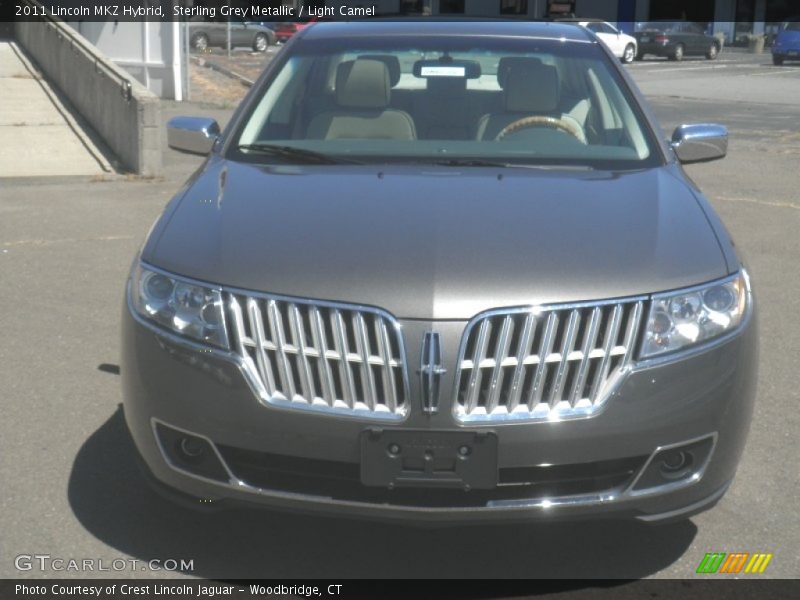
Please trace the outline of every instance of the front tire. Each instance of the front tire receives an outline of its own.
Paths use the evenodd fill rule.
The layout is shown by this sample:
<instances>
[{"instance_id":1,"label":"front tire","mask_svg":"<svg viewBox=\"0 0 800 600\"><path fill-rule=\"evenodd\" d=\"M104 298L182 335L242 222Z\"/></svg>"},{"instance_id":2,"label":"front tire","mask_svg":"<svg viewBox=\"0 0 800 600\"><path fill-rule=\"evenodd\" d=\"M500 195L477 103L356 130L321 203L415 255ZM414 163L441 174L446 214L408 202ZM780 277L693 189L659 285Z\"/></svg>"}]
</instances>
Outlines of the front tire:
<instances>
[{"instance_id":1,"label":"front tire","mask_svg":"<svg viewBox=\"0 0 800 600\"><path fill-rule=\"evenodd\" d=\"M778 66L782 66L784 63L784 59L782 56L778 55L773 55L772 59L773 63L773 65Z\"/></svg>"},{"instance_id":2,"label":"front tire","mask_svg":"<svg viewBox=\"0 0 800 600\"><path fill-rule=\"evenodd\" d=\"M628 44L625 48L622 57L622 62L626 64L630 64L636 57L636 50L633 44Z\"/></svg>"},{"instance_id":3,"label":"front tire","mask_svg":"<svg viewBox=\"0 0 800 600\"><path fill-rule=\"evenodd\" d=\"M682 61L684 56L684 48L683 44L677 44L671 55L669 56L669 60L676 61Z\"/></svg>"},{"instance_id":4,"label":"front tire","mask_svg":"<svg viewBox=\"0 0 800 600\"><path fill-rule=\"evenodd\" d=\"M709 60L714 60L718 57L719 53L719 48L716 43L712 43L706 54L706 58Z\"/></svg>"},{"instance_id":5,"label":"front tire","mask_svg":"<svg viewBox=\"0 0 800 600\"><path fill-rule=\"evenodd\" d=\"M253 40L252 49L256 52L266 52L269 45L269 41L267 37L264 33L257 33Z\"/></svg>"}]
</instances>

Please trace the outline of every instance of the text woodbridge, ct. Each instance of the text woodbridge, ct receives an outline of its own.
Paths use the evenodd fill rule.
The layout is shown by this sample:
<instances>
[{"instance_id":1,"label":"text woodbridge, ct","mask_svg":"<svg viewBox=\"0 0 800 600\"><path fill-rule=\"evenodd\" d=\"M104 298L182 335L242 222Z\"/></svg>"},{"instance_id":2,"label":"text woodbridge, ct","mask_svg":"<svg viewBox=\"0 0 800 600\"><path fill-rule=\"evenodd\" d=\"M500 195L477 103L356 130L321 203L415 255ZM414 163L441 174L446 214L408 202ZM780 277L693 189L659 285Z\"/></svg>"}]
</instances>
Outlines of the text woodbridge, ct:
<instances>
[{"instance_id":1,"label":"text woodbridge, ct","mask_svg":"<svg viewBox=\"0 0 800 600\"><path fill-rule=\"evenodd\" d=\"M185 584L124 584L96 585L66 584L35 585L21 584L15 585L15 596L36 596L49 594L54 596L77 597L91 597L100 598L106 595L116 595L143 597L157 596L178 597L204 597L208 598L229 596L245 589L227 585ZM321 596L323 591L317 586L277 584L273 586L263 585L249 585L249 593L254 596L300 596L304 597ZM328 596L338 596L341 592L342 584L330 584L325 591Z\"/></svg>"}]
</instances>

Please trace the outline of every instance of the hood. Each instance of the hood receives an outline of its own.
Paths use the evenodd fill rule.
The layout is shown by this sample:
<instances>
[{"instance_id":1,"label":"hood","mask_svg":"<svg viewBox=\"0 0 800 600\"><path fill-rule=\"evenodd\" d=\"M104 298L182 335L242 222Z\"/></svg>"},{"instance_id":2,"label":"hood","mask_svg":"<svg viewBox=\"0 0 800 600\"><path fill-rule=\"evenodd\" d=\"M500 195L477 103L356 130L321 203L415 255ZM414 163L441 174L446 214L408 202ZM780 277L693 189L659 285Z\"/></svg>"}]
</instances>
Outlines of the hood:
<instances>
[{"instance_id":1,"label":"hood","mask_svg":"<svg viewBox=\"0 0 800 600\"><path fill-rule=\"evenodd\" d=\"M493 307L601 299L642 294L688 286L724 276L729 272L718 241L694 196L673 166L628 173L476 168L447 168L391 167L380 173L377 167L357 166L267 167L215 160L209 163L143 250L143 260L166 270L208 282L279 294L379 306L404 319L465 319Z\"/></svg>"}]
</instances>

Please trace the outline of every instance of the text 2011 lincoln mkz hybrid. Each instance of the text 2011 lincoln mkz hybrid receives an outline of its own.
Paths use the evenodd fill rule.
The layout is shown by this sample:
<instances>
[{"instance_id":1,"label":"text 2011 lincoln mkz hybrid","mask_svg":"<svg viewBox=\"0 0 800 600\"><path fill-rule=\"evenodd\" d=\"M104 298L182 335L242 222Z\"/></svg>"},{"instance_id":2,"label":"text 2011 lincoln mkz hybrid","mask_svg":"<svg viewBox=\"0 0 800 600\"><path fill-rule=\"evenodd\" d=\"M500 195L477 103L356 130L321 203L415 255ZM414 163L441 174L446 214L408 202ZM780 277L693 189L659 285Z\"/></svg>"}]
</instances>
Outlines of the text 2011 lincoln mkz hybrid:
<instances>
[{"instance_id":1,"label":"text 2011 lincoln mkz hybrid","mask_svg":"<svg viewBox=\"0 0 800 600\"><path fill-rule=\"evenodd\" d=\"M167 130L172 148L209 155L157 220L131 270L124 311L122 368L127 425L155 486L178 499L192 498L370 518L436 523L618 516L652 522L683 518L712 506L729 488L745 443L753 407L757 369L757 336L754 299L743 262L709 202L682 170L681 164L724 157L728 133L720 125L683 125L668 142L622 65L592 33L573 25L552 23L376 22L315 24L298 33L263 73L222 134L214 120L191 117L174 119Z\"/></svg>"}]
</instances>

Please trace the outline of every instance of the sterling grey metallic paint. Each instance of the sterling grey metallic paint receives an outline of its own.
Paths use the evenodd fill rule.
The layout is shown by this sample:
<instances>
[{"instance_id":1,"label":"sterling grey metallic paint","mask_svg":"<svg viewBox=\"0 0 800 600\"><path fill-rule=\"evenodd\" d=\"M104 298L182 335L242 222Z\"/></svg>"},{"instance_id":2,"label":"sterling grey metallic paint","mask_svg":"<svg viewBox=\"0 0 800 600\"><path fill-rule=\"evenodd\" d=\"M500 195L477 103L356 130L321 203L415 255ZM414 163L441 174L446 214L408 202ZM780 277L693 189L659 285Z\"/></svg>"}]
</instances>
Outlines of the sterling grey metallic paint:
<instances>
[{"instance_id":1,"label":"sterling grey metallic paint","mask_svg":"<svg viewBox=\"0 0 800 600\"><path fill-rule=\"evenodd\" d=\"M405 337L410 406L403 428L462 429L452 414L459 343L468 321L479 313L497 308L642 296L719 279L740 270L740 260L723 225L707 201L682 170L669 143L659 135L662 167L627 173L513 169L349 166L257 166L226 161L224 133L207 161L170 203L142 249L141 260L162 269L219 286L378 307L397 317ZM436 523L589 516L629 516L651 521L687 516L714 505L729 487L745 443L754 401L758 350L756 316L752 300L744 321L733 334L688 352L632 364L598 414L565 422L492 423L499 441L500 467L575 463L654 454L660 448L714 435L714 451L700 476L681 487L644 495L622 494L547 499L464 508L427 508L370 504L203 481L169 466L153 435L154 420L203 436L215 443L299 457L359 463L359 434L369 423L356 418L291 410L260 403L234 353L208 349L143 322L125 305L123 312L122 368L126 421L139 451L158 482L196 496L259 503L282 509L334 513L344 516ZM564 38L569 42L597 43L578 27L549 24L468 23L459 26L458 33ZM424 412L422 379L412 371L426 364L421 341L428 332L438 332L441 350L440 405L435 413ZM307 27L286 46L287 53L306 36L358 35L352 24ZM225 131L236 130L243 112L279 67L274 63L262 76ZM625 70L612 60L640 103L653 131L661 130ZM394 23L388 26L397 35L427 35L435 29L411 24Z\"/></svg>"}]
</instances>

